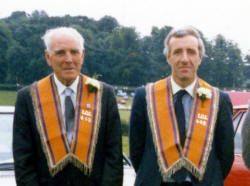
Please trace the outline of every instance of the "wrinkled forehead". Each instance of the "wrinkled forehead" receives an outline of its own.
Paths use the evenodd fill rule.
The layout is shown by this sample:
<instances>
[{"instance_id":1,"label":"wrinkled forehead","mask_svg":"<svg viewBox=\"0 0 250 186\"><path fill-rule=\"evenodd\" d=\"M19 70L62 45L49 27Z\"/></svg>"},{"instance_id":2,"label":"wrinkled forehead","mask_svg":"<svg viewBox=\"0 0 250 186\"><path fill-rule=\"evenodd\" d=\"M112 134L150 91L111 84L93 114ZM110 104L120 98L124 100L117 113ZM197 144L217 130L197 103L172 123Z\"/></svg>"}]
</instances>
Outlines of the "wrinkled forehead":
<instances>
[{"instance_id":1,"label":"wrinkled forehead","mask_svg":"<svg viewBox=\"0 0 250 186\"><path fill-rule=\"evenodd\" d=\"M177 37L175 36L171 37L169 41L169 45L170 51L177 48L188 48L197 49L198 51L199 47L199 43L198 40L195 36L191 35L187 35L185 36L180 36L182 37L177 36Z\"/></svg>"}]
</instances>

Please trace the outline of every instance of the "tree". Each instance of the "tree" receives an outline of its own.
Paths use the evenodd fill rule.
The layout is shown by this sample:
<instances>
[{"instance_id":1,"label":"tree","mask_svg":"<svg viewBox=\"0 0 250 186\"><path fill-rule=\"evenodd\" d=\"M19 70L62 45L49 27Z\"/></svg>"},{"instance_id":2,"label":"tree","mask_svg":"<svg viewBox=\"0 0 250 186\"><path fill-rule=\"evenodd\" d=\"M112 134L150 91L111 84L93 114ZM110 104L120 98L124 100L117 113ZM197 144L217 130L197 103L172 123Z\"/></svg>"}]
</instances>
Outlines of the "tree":
<instances>
[{"instance_id":1,"label":"tree","mask_svg":"<svg viewBox=\"0 0 250 186\"><path fill-rule=\"evenodd\" d=\"M244 77L244 81L243 81L245 85L245 87L250 88L250 55L246 55L245 57L245 61L243 65L244 69L243 73L245 78Z\"/></svg>"},{"instance_id":2,"label":"tree","mask_svg":"<svg viewBox=\"0 0 250 186\"><path fill-rule=\"evenodd\" d=\"M104 17L100 19L97 23L98 30L102 32L107 32L111 33L115 28L119 27L119 25L116 19L110 16L104 16Z\"/></svg>"},{"instance_id":3,"label":"tree","mask_svg":"<svg viewBox=\"0 0 250 186\"><path fill-rule=\"evenodd\" d=\"M137 33L133 27L125 27L119 24L116 19L110 16L105 16L97 21L86 16L72 16L68 15L61 17L49 17L45 11L36 11L29 14L22 11L13 12L10 17L0 19L0 83L15 83L28 84L45 76L51 72L50 68L46 65L46 61L44 57L44 46L41 38L47 29L54 28L60 26L70 26L75 28L82 34L85 39L85 61L81 72L91 76L98 74L102 75L98 79L114 85L120 85L139 86L154 81L158 80L170 75L171 70L163 53L163 41L172 28L167 25L161 28L155 27L152 28L151 35L142 37ZM250 74L249 66L250 64L250 59L249 55L245 57L244 64L238 46L234 42L225 39L222 35L218 35L214 40L208 41L200 31L206 50L206 56L203 57L201 65L199 69L199 76L213 85L221 87L241 87L244 82L245 86Z\"/></svg>"},{"instance_id":4,"label":"tree","mask_svg":"<svg viewBox=\"0 0 250 186\"><path fill-rule=\"evenodd\" d=\"M212 47L212 52L213 50L212 56L209 58L212 59L211 71L211 75L213 82L213 84L219 87L237 87L241 86L242 81L243 77L241 72L243 63L241 57L241 53L237 45L230 41L226 41L226 40L222 35L218 35L215 40L215 44Z\"/></svg>"},{"instance_id":5,"label":"tree","mask_svg":"<svg viewBox=\"0 0 250 186\"><path fill-rule=\"evenodd\" d=\"M12 37L11 32L7 25L2 21L0 21L0 83L6 82L5 81L7 76L8 62L6 56L6 54L13 41L12 42Z\"/></svg>"}]
</instances>

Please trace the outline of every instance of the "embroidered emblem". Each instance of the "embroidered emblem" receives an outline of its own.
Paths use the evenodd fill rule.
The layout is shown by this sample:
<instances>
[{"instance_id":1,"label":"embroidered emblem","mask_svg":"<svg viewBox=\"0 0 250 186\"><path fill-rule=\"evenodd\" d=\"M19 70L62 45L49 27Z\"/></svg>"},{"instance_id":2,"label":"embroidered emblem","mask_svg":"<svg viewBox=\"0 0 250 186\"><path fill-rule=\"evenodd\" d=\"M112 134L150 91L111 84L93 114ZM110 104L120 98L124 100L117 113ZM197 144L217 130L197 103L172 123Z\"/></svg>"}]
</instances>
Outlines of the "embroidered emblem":
<instances>
[{"instance_id":1,"label":"embroidered emblem","mask_svg":"<svg viewBox=\"0 0 250 186\"><path fill-rule=\"evenodd\" d=\"M202 124L200 125L206 126L207 122L206 121L197 119L196 122L198 124Z\"/></svg>"},{"instance_id":2,"label":"embroidered emblem","mask_svg":"<svg viewBox=\"0 0 250 186\"><path fill-rule=\"evenodd\" d=\"M91 172L95 155L95 149L99 131L101 118L101 113L102 93L103 87L100 82L100 89L94 93L85 96L88 92L87 86L84 82L88 77L80 75L80 78L77 91L77 95L75 117L75 127L72 145L71 147L67 144L67 139L64 133L63 120L62 118L59 100L53 77L52 74L39 81L33 84L31 92L33 104L35 111L36 121L36 125L40 135L44 153L46 154L47 162L51 176L54 176L70 163L77 167L84 172L85 175L89 175ZM54 127L49 127L52 123ZM90 109L85 107L93 107Z\"/></svg>"},{"instance_id":3,"label":"embroidered emblem","mask_svg":"<svg viewBox=\"0 0 250 186\"><path fill-rule=\"evenodd\" d=\"M91 109L91 104L87 103L86 106L87 109Z\"/></svg>"},{"instance_id":4,"label":"embroidered emblem","mask_svg":"<svg viewBox=\"0 0 250 186\"><path fill-rule=\"evenodd\" d=\"M212 95L209 95L201 88L203 97L207 100L202 100L201 96L194 96L192 108L189 120L188 131L186 135L185 144L184 148L180 146L180 138L175 114L173 106L173 99L170 78L166 78L153 83L148 84L146 87L146 94L147 108L153 140L157 155L158 163L163 180L167 180L169 178L177 171L183 167L187 169L190 173L198 179L202 180L204 175L208 159L212 146L214 132L218 110L219 98L219 90L200 79L196 82L195 91L197 92L198 87L204 87Z\"/></svg>"},{"instance_id":5,"label":"embroidered emblem","mask_svg":"<svg viewBox=\"0 0 250 186\"><path fill-rule=\"evenodd\" d=\"M89 123L91 123L92 119L91 120L92 115L91 111L85 110L83 108L81 114L80 119Z\"/></svg>"},{"instance_id":6,"label":"embroidered emblem","mask_svg":"<svg viewBox=\"0 0 250 186\"><path fill-rule=\"evenodd\" d=\"M92 115L91 111L85 110L83 108L81 114L87 116L91 117Z\"/></svg>"},{"instance_id":7,"label":"embroidered emblem","mask_svg":"<svg viewBox=\"0 0 250 186\"><path fill-rule=\"evenodd\" d=\"M205 114L198 113L197 117L198 119L196 121L197 124L202 124L200 125L206 126L207 124L208 116Z\"/></svg>"},{"instance_id":8,"label":"embroidered emblem","mask_svg":"<svg viewBox=\"0 0 250 186\"><path fill-rule=\"evenodd\" d=\"M80 118L82 121L85 121L89 123L91 123L92 120L90 120L92 119L88 117L84 117L82 114Z\"/></svg>"},{"instance_id":9,"label":"embroidered emblem","mask_svg":"<svg viewBox=\"0 0 250 186\"><path fill-rule=\"evenodd\" d=\"M199 119L208 120L208 116L204 114L198 113L198 117Z\"/></svg>"}]
</instances>

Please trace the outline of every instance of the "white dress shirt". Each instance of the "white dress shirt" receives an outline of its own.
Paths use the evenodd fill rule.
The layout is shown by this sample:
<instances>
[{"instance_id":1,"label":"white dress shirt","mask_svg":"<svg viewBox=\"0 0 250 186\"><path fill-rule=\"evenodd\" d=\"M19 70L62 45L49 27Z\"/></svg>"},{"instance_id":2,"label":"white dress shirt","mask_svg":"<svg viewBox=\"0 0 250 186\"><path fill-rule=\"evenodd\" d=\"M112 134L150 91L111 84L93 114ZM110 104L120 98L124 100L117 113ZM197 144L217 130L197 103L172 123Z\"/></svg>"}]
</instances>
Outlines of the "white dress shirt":
<instances>
[{"instance_id":1,"label":"white dress shirt","mask_svg":"<svg viewBox=\"0 0 250 186\"><path fill-rule=\"evenodd\" d=\"M66 98L65 90L66 88L70 88L72 90L71 97L74 107L75 109L76 104L77 88L79 80L79 76L77 76L77 77L73 83L69 86L67 87L59 81L55 74L54 73L54 78L58 93L58 94L60 101L62 113L62 117L64 122L64 127L65 125L65 96Z\"/></svg>"},{"instance_id":2,"label":"white dress shirt","mask_svg":"<svg viewBox=\"0 0 250 186\"><path fill-rule=\"evenodd\" d=\"M172 92L174 97L173 98L175 104L176 98L176 93L181 90L187 90L185 91L189 94L185 94L182 99L182 102L185 115L185 127L186 133L188 128L189 122L189 120L192 108L194 95L194 90L196 82L196 79L189 85L187 87L183 88L178 85L173 79L171 76L171 78Z\"/></svg>"}]
</instances>

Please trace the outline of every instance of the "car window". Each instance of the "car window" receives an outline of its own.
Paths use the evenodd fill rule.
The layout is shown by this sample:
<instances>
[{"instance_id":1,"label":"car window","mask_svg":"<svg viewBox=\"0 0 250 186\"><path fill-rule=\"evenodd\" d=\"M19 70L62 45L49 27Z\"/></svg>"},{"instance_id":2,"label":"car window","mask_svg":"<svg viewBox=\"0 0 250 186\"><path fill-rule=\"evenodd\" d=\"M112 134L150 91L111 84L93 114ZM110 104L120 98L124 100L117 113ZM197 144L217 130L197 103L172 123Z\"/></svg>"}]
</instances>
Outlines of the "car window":
<instances>
[{"instance_id":1,"label":"car window","mask_svg":"<svg viewBox=\"0 0 250 186\"><path fill-rule=\"evenodd\" d=\"M13 155L12 154L12 137L13 119L13 114L8 114L0 113L0 161L4 161L10 159L12 159Z\"/></svg>"},{"instance_id":2,"label":"car window","mask_svg":"<svg viewBox=\"0 0 250 186\"><path fill-rule=\"evenodd\" d=\"M241 136L242 124L245 118L246 114L246 112L242 112L234 119L233 123L234 121L234 129L236 130L234 139L235 147L235 154L242 154L242 138Z\"/></svg>"}]
</instances>

